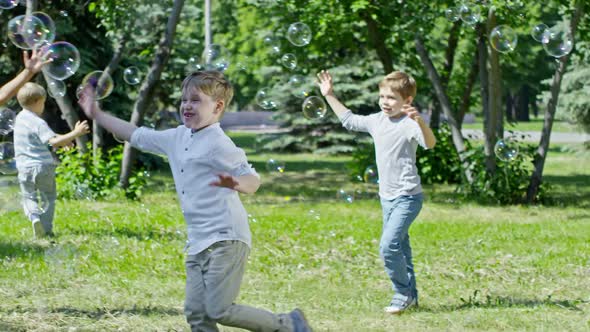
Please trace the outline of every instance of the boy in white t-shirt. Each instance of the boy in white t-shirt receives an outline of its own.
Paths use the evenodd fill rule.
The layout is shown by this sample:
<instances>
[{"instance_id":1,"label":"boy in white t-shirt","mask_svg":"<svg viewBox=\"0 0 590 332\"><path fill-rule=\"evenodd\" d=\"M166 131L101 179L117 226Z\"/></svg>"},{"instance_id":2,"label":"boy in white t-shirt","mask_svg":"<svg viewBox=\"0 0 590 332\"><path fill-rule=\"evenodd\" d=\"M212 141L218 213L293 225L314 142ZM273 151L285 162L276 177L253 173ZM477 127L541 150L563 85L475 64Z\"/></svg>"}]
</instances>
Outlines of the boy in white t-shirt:
<instances>
[{"instance_id":1,"label":"boy in white t-shirt","mask_svg":"<svg viewBox=\"0 0 590 332\"><path fill-rule=\"evenodd\" d=\"M193 331L218 331L217 323L254 331L285 331L306 332L311 330L302 312L296 309L287 314L275 314L265 310L233 303L237 298L251 245L251 238L246 211L241 203L238 193L255 193L260 185L260 177L247 161L244 151L236 146L220 127L219 121L233 96L233 87L220 71L198 71L187 76L182 84L182 99L179 110L184 126L158 132L144 127L138 128L130 123L103 112L93 98L94 91L89 86L83 90L79 103L89 118L93 119L106 129L139 149L167 156L169 161L181 207L187 226L186 286L185 315Z\"/></svg>"},{"instance_id":2,"label":"boy in white t-shirt","mask_svg":"<svg viewBox=\"0 0 590 332\"><path fill-rule=\"evenodd\" d=\"M392 282L394 295L390 303L384 310L388 313L399 313L416 304L418 298L408 230L421 209L423 200L420 179L416 166L416 152L418 144L425 148L433 148L436 142L433 132L424 121L417 110L411 104L416 93L416 84L413 78L403 72L397 71L389 74L379 83L379 104L381 112L366 116L356 115L346 108L334 95L331 75L326 71L321 71L318 75L318 84L329 105L348 130L368 132L374 141L379 179L379 194L383 211L383 226L380 244L380 254L384 261L385 270Z\"/></svg>"}]
</instances>

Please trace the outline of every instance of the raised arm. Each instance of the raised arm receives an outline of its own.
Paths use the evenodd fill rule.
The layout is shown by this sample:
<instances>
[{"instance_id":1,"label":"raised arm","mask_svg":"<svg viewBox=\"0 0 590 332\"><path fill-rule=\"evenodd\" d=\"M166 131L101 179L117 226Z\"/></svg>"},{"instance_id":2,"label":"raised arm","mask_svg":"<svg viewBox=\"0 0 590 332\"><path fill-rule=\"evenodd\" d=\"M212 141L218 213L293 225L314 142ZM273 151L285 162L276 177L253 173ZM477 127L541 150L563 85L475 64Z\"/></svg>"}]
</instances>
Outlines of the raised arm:
<instances>
[{"instance_id":1,"label":"raised arm","mask_svg":"<svg viewBox=\"0 0 590 332\"><path fill-rule=\"evenodd\" d=\"M49 144L54 147L59 147L66 146L78 137L90 132L89 127L86 120L81 122L79 120L76 124L74 129L70 132L64 135L57 135L49 140Z\"/></svg>"},{"instance_id":2,"label":"raised arm","mask_svg":"<svg viewBox=\"0 0 590 332\"><path fill-rule=\"evenodd\" d=\"M118 118L101 110L100 107L94 97L95 93L94 89L89 85L87 85L80 94L80 98L78 102L80 106L88 118L92 119L108 131L114 134L118 137L127 141L130 141L131 136L137 127L129 122Z\"/></svg>"},{"instance_id":3,"label":"raised arm","mask_svg":"<svg viewBox=\"0 0 590 332\"><path fill-rule=\"evenodd\" d=\"M241 193L250 194L255 193L260 186L261 182L259 177L255 175L251 174L243 175L238 177L234 177L228 174L218 174L218 180L210 183L211 186L216 186L223 187L235 190Z\"/></svg>"},{"instance_id":4,"label":"raised arm","mask_svg":"<svg viewBox=\"0 0 590 332\"><path fill-rule=\"evenodd\" d=\"M34 49L30 58L28 51L23 51L23 62L25 67L17 76L0 88L0 105L2 105L15 96L19 89L37 73L40 71L43 66L52 61L43 59L43 54L38 53L36 49Z\"/></svg>"},{"instance_id":5,"label":"raised arm","mask_svg":"<svg viewBox=\"0 0 590 332\"><path fill-rule=\"evenodd\" d=\"M318 80L317 82L321 92L332 109L339 117L348 111L345 105L340 102L335 95L333 91L333 86L332 77L330 73L326 70L322 70L317 75Z\"/></svg>"},{"instance_id":6,"label":"raised arm","mask_svg":"<svg viewBox=\"0 0 590 332\"><path fill-rule=\"evenodd\" d=\"M402 106L402 112L406 113L408 117L409 117L417 122L422 132L424 138L424 142L427 148L431 149L435 146L436 142L436 138L431 128L426 124L424 120L421 116L417 109L410 105L407 104Z\"/></svg>"}]
</instances>

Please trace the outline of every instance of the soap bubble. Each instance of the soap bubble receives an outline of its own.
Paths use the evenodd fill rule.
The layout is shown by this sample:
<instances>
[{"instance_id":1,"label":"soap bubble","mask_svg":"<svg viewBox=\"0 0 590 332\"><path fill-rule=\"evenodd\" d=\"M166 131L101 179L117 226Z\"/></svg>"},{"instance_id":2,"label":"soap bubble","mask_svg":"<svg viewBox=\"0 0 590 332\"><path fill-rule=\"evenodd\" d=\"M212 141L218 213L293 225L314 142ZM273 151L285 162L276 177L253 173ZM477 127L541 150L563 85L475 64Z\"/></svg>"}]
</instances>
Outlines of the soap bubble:
<instances>
[{"instance_id":1,"label":"soap bubble","mask_svg":"<svg viewBox=\"0 0 590 332\"><path fill-rule=\"evenodd\" d=\"M294 54L288 53L286 54L284 54L281 58L281 62L283 66L290 70L294 70L297 66L297 60Z\"/></svg>"},{"instance_id":2,"label":"soap bubble","mask_svg":"<svg viewBox=\"0 0 590 332\"><path fill-rule=\"evenodd\" d=\"M95 90L95 99L98 100L103 99L109 96L113 89L114 85L113 81L111 77L108 73L101 71L93 71L85 76L81 84L82 88L90 84Z\"/></svg>"},{"instance_id":3,"label":"soap bubble","mask_svg":"<svg viewBox=\"0 0 590 332\"><path fill-rule=\"evenodd\" d=\"M264 88L259 90L258 91L255 98L258 105L264 109L268 110L269 109L277 108L278 106L278 102L275 97L272 91L272 89L268 88Z\"/></svg>"},{"instance_id":4,"label":"soap bubble","mask_svg":"<svg viewBox=\"0 0 590 332\"><path fill-rule=\"evenodd\" d=\"M11 9L17 6L19 2L18 0L0 0L0 9Z\"/></svg>"},{"instance_id":5,"label":"soap bubble","mask_svg":"<svg viewBox=\"0 0 590 332\"><path fill-rule=\"evenodd\" d=\"M3 108L5 109L0 110L0 135L6 135L13 131L14 125L14 121L16 116L15 112L8 108Z\"/></svg>"},{"instance_id":6,"label":"soap bubble","mask_svg":"<svg viewBox=\"0 0 590 332\"><path fill-rule=\"evenodd\" d=\"M477 6L470 7L464 4L459 6L458 10L460 14L461 20L465 23L471 26L472 26L479 22L481 16L479 7Z\"/></svg>"},{"instance_id":7,"label":"soap bubble","mask_svg":"<svg viewBox=\"0 0 590 332\"><path fill-rule=\"evenodd\" d=\"M123 76L124 80L127 84L134 85L139 84L141 81L141 74L140 70L136 67L135 66L131 66L131 67L126 68L123 73Z\"/></svg>"},{"instance_id":8,"label":"soap bubble","mask_svg":"<svg viewBox=\"0 0 590 332\"><path fill-rule=\"evenodd\" d=\"M341 201L343 201L350 204L351 203L353 203L354 199L354 195L350 193L343 189L339 189L336 194L337 199Z\"/></svg>"},{"instance_id":9,"label":"soap bubble","mask_svg":"<svg viewBox=\"0 0 590 332\"><path fill-rule=\"evenodd\" d=\"M532 28L531 33L532 38L537 41L540 42L542 42L544 32L548 29L548 26L546 24L542 23L540 23Z\"/></svg>"},{"instance_id":10,"label":"soap bubble","mask_svg":"<svg viewBox=\"0 0 590 332\"><path fill-rule=\"evenodd\" d=\"M312 90L312 86L309 81L305 76L299 75L294 75L289 78L288 84L293 95L298 98L305 98L309 96Z\"/></svg>"},{"instance_id":11,"label":"soap bubble","mask_svg":"<svg viewBox=\"0 0 590 332\"><path fill-rule=\"evenodd\" d=\"M515 48L518 41L518 37L516 33L513 29L508 26L504 25L499 25L494 28L491 32L489 36L490 43L493 48L497 51L503 53L507 53L512 52Z\"/></svg>"},{"instance_id":12,"label":"soap bubble","mask_svg":"<svg viewBox=\"0 0 590 332\"><path fill-rule=\"evenodd\" d=\"M38 12L33 12L33 15L39 19L42 22L45 29L45 32L43 41L46 42L51 43L54 41L56 33L56 29L55 24L51 17L47 14L43 12L37 11Z\"/></svg>"},{"instance_id":13,"label":"soap bubble","mask_svg":"<svg viewBox=\"0 0 590 332\"><path fill-rule=\"evenodd\" d=\"M304 116L309 119L314 119L323 118L325 115L327 110L327 106L322 98L315 96L310 96L303 101L302 107L302 111Z\"/></svg>"},{"instance_id":14,"label":"soap bubble","mask_svg":"<svg viewBox=\"0 0 590 332\"><path fill-rule=\"evenodd\" d=\"M11 142L3 142L1 143L0 144L0 160L6 161L7 160L13 159L15 156L14 144Z\"/></svg>"},{"instance_id":15,"label":"soap bubble","mask_svg":"<svg viewBox=\"0 0 590 332\"><path fill-rule=\"evenodd\" d=\"M456 7L452 7L445 10L445 16L449 21L453 22L457 22L460 18L460 13L458 8Z\"/></svg>"},{"instance_id":16,"label":"soap bubble","mask_svg":"<svg viewBox=\"0 0 590 332\"><path fill-rule=\"evenodd\" d=\"M283 173L285 170L285 163L279 160L273 159L269 159L266 164L266 167L267 171L272 172L276 172Z\"/></svg>"},{"instance_id":17,"label":"soap bubble","mask_svg":"<svg viewBox=\"0 0 590 332\"><path fill-rule=\"evenodd\" d=\"M14 45L22 49L33 49L45 40L45 34L47 29L41 20L35 16L26 17L24 14L13 18L8 23L8 37Z\"/></svg>"},{"instance_id":18,"label":"soap bubble","mask_svg":"<svg viewBox=\"0 0 590 332\"><path fill-rule=\"evenodd\" d=\"M203 65L200 64L198 59L194 57L190 57L187 62L186 70L187 74L194 73L192 72L200 71L204 69Z\"/></svg>"},{"instance_id":19,"label":"soap bubble","mask_svg":"<svg viewBox=\"0 0 590 332\"><path fill-rule=\"evenodd\" d=\"M263 38L263 43L265 47L269 50L271 54L273 54L277 55L281 53L281 44L279 39L272 35L267 36Z\"/></svg>"},{"instance_id":20,"label":"soap bubble","mask_svg":"<svg viewBox=\"0 0 590 332\"><path fill-rule=\"evenodd\" d=\"M59 80L49 80L47 83L47 89L48 93L51 97L55 99L55 98L64 97L66 93L66 86L64 82Z\"/></svg>"},{"instance_id":21,"label":"soap bubble","mask_svg":"<svg viewBox=\"0 0 590 332\"><path fill-rule=\"evenodd\" d=\"M216 44L209 44L205 49L202 54L201 58L202 62L208 70L215 70L223 72L229 67L230 61L230 54L228 50L224 47L220 45Z\"/></svg>"},{"instance_id":22,"label":"soap bubble","mask_svg":"<svg viewBox=\"0 0 590 332\"><path fill-rule=\"evenodd\" d=\"M366 168L363 174L363 178L364 182L369 183L378 184L379 182L378 172L376 167L372 165Z\"/></svg>"},{"instance_id":23,"label":"soap bubble","mask_svg":"<svg viewBox=\"0 0 590 332\"><path fill-rule=\"evenodd\" d=\"M574 43L573 42L573 38L570 31L567 27L561 24L555 26L548 29L543 33L542 40L543 47L548 54L556 58L562 57L568 54L572 51Z\"/></svg>"},{"instance_id":24,"label":"soap bubble","mask_svg":"<svg viewBox=\"0 0 590 332\"><path fill-rule=\"evenodd\" d=\"M80 57L78 49L70 43L61 41L63 42L56 42L41 50L46 54L47 59L53 60L42 68L44 72L51 77L57 80L64 80L73 75L78 70L80 63Z\"/></svg>"},{"instance_id":25,"label":"soap bubble","mask_svg":"<svg viewBox=\"0 0 590 332\"><path fill-rule=\"evenodd\" d=\"M304 46L310 43L312 37L311 35L311 31L310 27L306 24L301 22L297 22L290 25L287 32L286 36L290 43L294 45L299 47Z\"/></svg>"},{"instance_id":26,"label":"soap bubble","mask_svg":"<svg viewBox=\"0 0 590 332\"><path fill-rule=\"evenodd\" d=\"M500 160L509 162L515 159L519 153L519 149L517 143L509 139L503 140L501 139L497 141L494 147L494 151L496 155Z\"/></svg>"}]
</instances>

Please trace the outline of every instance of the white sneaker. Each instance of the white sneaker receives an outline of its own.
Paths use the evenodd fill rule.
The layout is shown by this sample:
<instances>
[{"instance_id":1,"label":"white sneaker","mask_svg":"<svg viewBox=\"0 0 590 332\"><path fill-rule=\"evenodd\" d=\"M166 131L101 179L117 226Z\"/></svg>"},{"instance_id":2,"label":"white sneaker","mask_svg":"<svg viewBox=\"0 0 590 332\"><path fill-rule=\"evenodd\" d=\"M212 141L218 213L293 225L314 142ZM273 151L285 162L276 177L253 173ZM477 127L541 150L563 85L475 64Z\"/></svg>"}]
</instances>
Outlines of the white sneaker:
<instances>
[{"instance_id":1,"label":"white sneaker","mask_svg":"<svg viewBox=\"0 0 590 332\"><path fill-rule=\"evenodd\" d=\"M399 314L408 309L412 307L417 305L417 299L410 296L406 297L402 295L398 296L396 294L392 300L389 306L385 307L384 311L389 314Z\"/></svg>"},{"instance_id":2,"label":"white sneaker","mask_svg":"<svg viewBox=\"0 0 590 332\"><path fill-rule=\"evenodd\" d=\"M34 234L34 237L38 239L43 237L45 236L45 232L42 224L40 220L38 219L32 221L33 230Z\"/></svg>"}]
</instances>

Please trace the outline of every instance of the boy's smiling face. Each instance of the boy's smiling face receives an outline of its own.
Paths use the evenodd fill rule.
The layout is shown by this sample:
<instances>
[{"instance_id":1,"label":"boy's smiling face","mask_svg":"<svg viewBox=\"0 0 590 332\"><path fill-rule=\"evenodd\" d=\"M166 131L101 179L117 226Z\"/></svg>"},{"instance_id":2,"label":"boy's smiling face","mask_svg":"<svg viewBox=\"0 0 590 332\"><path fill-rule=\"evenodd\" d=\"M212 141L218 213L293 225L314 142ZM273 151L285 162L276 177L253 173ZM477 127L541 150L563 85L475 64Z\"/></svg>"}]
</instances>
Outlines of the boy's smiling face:
<instances>
[{"instance_id":1,"label":"boy's smiling face","mask_svg":"<svg viewBox=\"0 0 590 332\"><path fill-rule=\"evenodd\" d=\"M200 129L217 122L222 111L224 102L221 100L215 100L210 96L195 87L188 87L183 91L180 109L180 114L184 124L188 128L195 129Z\"/></svg>"},{"instance_id":2,"label":"boy's smiling face","mask_svg":"<svg viewBox=\"0 0 590 332\"><path fill-rule=\"evenodd\" d=\"M379 90L379 105L382 111L389 117L399 117L402 113L401 109L404 104L410 104L412 100L411 96L405 99L404 99L399 92L393 91L388 87L381 87Z\"/></svg>"}]
</instances>

